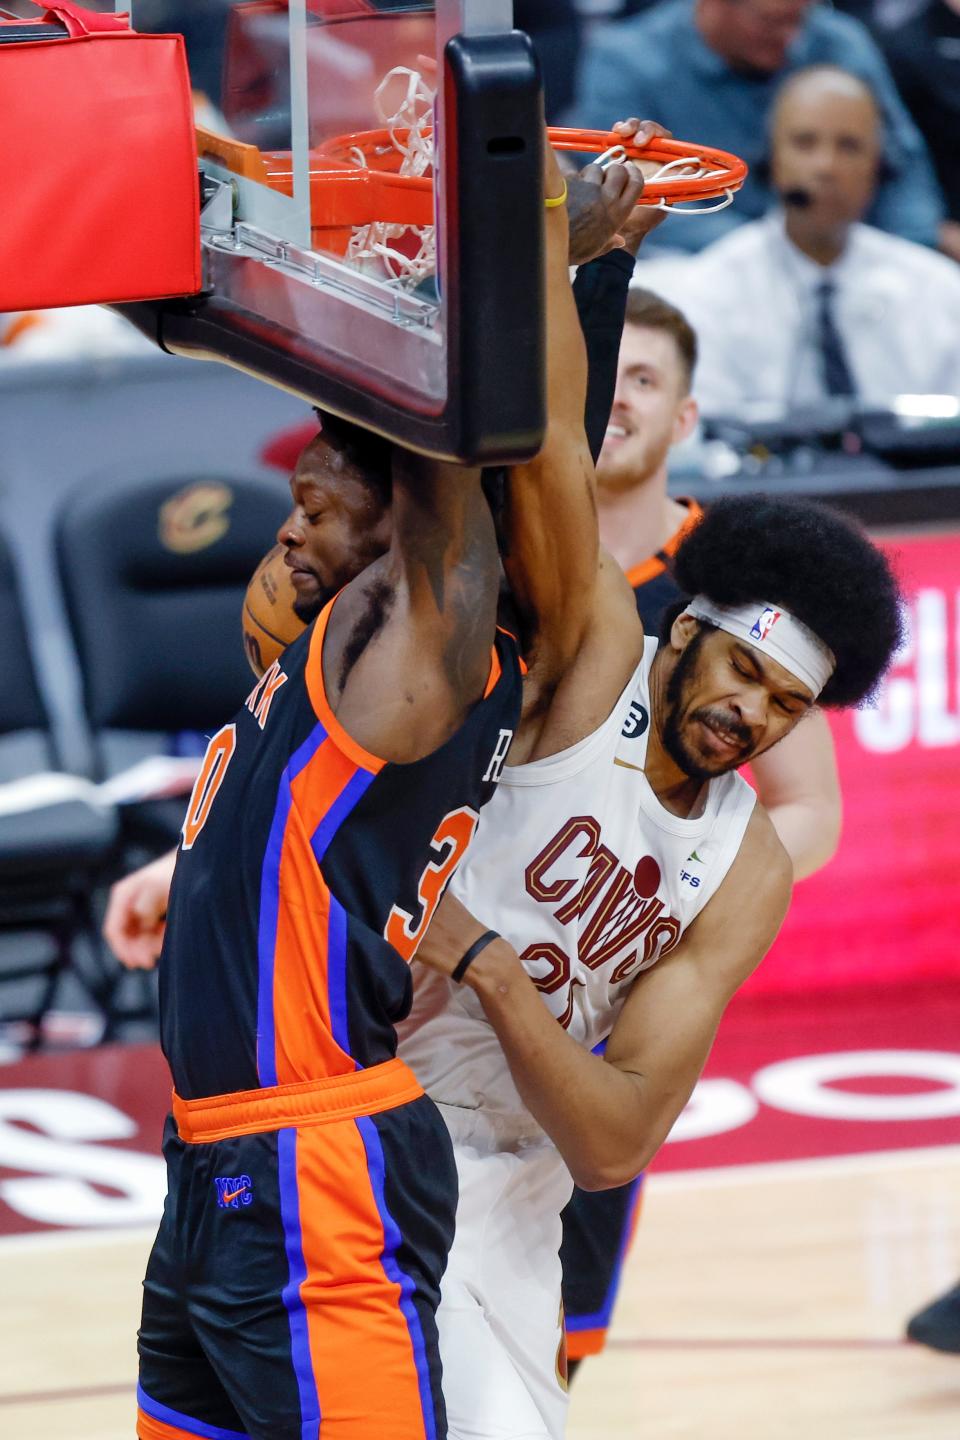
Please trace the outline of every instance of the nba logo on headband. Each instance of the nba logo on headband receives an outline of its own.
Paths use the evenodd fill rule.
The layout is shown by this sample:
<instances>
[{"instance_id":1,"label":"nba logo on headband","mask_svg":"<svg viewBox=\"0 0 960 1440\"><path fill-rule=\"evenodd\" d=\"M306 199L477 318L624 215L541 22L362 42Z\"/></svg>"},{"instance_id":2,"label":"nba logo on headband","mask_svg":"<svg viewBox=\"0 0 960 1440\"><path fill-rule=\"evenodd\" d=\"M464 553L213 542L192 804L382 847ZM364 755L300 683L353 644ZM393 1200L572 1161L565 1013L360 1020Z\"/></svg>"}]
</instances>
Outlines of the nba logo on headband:
<instances>
[{"instance_id":1,"label":"nba logo on headband","mask_svg":"<svg viewBox=\"0 0 960 1440\"><path fill-rule=\"evenodd\" d=\"M781 612L770 607L766 607L755 622L750 631L751 637L761 641L766 640L771 631L781 616Z\"/></svg>"},{"instance_id":2,"label":"nba logo on headband","mask_svg":"<svg viewBox=\"0 0 960 1440\"><path fill-rule=\"evenodd\" d=\"M810 689L814 697L818 696L836 668L836 659L829 647L811 630L787 610L769 605L763 606L757 614L756 601L739 606L727 606L716 604L703 594L692 598L684 613L715 626L736 638L768 654Z\"/></svg>"}]
</instances>

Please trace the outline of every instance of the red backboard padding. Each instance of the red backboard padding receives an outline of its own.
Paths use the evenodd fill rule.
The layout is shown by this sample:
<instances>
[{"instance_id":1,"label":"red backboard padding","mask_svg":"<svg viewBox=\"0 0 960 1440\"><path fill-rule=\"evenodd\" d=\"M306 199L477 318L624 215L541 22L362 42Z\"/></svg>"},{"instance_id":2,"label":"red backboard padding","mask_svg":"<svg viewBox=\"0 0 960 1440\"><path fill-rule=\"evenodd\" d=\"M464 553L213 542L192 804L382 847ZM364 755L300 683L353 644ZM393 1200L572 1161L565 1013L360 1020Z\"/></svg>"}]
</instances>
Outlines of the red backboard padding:
<instances>
[{"instance_id":1,"label":"red backboard padding","mask_svg":"<svg viewBox=\"0 0 960 1440\"><path fill-rule=\"evenodd\" d=\"M5 41L0 24L0 171L4 176L4 222L0 230L0 311L131 301L192 294L200 290L199 194L190 84L182 35L140 35L116 25L118 17L98 15L64 3L51 6L46 18L69 27L64 38ZM17 21L19 35L29 27Z\"/></svg>"}]
</instances>

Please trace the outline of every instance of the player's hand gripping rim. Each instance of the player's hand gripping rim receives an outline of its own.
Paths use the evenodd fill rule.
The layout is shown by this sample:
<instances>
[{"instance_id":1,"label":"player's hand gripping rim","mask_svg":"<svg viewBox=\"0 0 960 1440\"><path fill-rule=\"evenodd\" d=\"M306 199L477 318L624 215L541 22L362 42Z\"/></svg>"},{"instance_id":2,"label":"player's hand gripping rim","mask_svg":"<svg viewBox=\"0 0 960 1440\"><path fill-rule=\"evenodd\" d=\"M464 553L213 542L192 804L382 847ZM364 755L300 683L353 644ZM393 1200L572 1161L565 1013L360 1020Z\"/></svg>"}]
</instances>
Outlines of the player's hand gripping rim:
<instances>
[{"instance_id":1,"label":"player's hand gripping rim","mask_svg":"<svg viewBox=\"0 0 960 1440\"><path fill-rule=\"evenodd\" d=\"M638 205L644 189L643 173L635 162L615 163L604 166L594 160L569 181L570 245L570 264L580 265L616 249L623 249L635 256L644 237L664 220L664 212L654 207ZM612 129L624 141L644 146L656 137L670 138L672 133L657 122L631 117L616 124Z\"/></svg>"}]
</instances>

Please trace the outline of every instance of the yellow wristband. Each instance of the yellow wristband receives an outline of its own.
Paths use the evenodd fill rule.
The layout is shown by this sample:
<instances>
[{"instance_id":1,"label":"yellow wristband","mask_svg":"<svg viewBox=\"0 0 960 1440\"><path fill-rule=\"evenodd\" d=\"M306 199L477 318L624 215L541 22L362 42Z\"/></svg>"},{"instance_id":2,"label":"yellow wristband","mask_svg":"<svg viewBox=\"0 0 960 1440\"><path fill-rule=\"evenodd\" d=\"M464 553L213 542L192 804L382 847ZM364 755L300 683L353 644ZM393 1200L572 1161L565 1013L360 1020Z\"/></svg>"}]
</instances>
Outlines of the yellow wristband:
<instances>
[{"instance_id":1,"label":"yellow wristband","mask_svg":"<svg viewBox=\"0 0 960 1440\"><path fill-rule=\"evenodd\" d=\"M546 198L544 203L547 209L559 208L567 202L569 191L567 182L565 178L562 192L559 196Z\"/></svg>"}]
</instances>

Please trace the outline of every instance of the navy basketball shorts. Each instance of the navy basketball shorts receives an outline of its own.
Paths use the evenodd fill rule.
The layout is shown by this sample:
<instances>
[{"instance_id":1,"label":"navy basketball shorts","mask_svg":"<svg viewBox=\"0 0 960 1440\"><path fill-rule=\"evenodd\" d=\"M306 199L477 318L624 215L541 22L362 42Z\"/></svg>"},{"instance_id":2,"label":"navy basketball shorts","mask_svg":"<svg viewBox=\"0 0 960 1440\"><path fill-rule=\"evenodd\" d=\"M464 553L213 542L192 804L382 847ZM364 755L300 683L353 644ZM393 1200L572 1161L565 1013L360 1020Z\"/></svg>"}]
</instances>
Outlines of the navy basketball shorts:
<instances>
[{"instance_id":1,"label":"navy basketball shorts","mask_svg":"<svg viewBox=\"0 0 960 1440\"><path fill-rule=\"evenodd\" d=\"M394 1440L443 1440L446 1434L436 1322L440 1283L455 1230L456 1172L447 1129L406 1066L396 1059L331 1084L330 1080L176 1104L164 1138L169 1193L144 1283L137 1434L144 1440Z\"/></svg>"},{"instance_id":2,"label":"navy basketball shorts","mask_svg":"<svg viewBox=\"0 0 960 1440\"><path fill-rule=\"evenodd\" d=\"M620 1286L624 1261L639 1218L643 1175L628 1184L608 1191L590 1192L576 1189L562 1216L563 1236L560 1254L563 1274L562 1288L566 1327L568 1361L578 1360L603 1350L610 1321Z\"/></svg>"}]
</instances>

